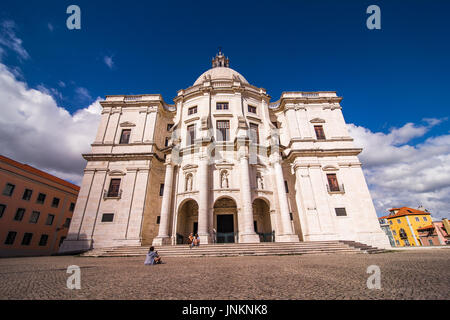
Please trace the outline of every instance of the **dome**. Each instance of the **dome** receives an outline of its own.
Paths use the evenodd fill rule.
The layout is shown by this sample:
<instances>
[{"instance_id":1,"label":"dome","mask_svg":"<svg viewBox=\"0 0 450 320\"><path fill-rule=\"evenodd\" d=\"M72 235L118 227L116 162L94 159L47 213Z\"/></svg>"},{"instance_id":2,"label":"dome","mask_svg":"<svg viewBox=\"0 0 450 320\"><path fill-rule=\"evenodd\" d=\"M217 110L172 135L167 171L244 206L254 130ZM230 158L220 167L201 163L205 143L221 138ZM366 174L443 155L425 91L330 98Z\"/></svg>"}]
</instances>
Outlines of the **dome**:
<instances>
[{"instance_id":1,"label":"dome","mask_svg":"<svg viewBox=\"0 0 450 320\"><path fill-rule=\"evenodd\" d=\"M202 83L206 75L207 76L211 78L211 80L231 80L235 77L239 78L243 83L248 84L249 84L247 81L241 74L234 70L230 68L226 67L215 67L205 72L195 81L194 86Z\"/></svg>"}]
</instances>

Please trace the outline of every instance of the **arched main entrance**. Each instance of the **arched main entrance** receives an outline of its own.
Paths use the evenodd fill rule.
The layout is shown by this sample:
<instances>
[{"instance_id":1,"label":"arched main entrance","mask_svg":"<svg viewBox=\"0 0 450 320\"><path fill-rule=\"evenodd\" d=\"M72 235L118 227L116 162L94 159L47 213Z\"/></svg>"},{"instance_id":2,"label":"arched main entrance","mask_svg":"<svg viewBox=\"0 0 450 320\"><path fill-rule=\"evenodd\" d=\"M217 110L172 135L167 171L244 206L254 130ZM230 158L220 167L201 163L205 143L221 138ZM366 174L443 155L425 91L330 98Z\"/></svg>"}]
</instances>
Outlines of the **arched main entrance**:
<instances>
[{"instance_id":1,"label":"arched main entrance","mask_svg":"<svg viewBox=\"0 0 450 320\"><path fill-rule=\"evenodd\" d=\"M260 242L275 242L274 235L275 237L272 227L269 204L263 199L258 198L254 200L253 205L254 228L256 233L260 236Z\"/></svg>"},{"instance_id":2,"label":"arched main entrance","mask_svg":"<svg viewBox=\"0 0 450 320\"><path fill-rule=\"evenodd\" d=\"M190 233L197 233L198 229L198 203L194 200L188 200L181 205L178 211L177 226L177 231L176 236L177 240L177 244L186 244Z\"/></svg>"},{"instance_id":3,"label":"arched main entrance","mask_svg":"<svg viewBox=\"0 0 450 320\"><path fill-rule=\"evenodd\" d=\"M237 209L236 202L232 199L227 197L217 199L214 205L214 227L216 231L216 237L215 241L218 243L231 243L238 242L238 232Z\"/></svg>"}]
</instances>

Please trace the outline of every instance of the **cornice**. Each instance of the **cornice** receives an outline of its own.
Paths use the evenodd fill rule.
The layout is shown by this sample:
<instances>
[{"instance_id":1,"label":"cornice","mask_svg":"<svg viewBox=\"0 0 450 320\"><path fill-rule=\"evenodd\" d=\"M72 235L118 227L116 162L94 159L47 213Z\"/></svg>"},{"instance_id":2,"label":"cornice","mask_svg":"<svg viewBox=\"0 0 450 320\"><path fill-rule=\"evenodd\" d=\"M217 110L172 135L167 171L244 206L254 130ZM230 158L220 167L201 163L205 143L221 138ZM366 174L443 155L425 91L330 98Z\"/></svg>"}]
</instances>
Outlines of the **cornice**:
<instances>
[{"instance_id":1,"label":"cornice","mask_svg":"<svg viewBox=\"0 0 450 320\"><path fill-rule=\"evenodd\" d=\"M294 149L290 150L288 155L286 156L288 160L293 160L297 157L325 157L330 156L328 157L341 156L355 156L359 155L363 150L359 148L350 148L348 149Z\"/></svg>"}]
</instances>

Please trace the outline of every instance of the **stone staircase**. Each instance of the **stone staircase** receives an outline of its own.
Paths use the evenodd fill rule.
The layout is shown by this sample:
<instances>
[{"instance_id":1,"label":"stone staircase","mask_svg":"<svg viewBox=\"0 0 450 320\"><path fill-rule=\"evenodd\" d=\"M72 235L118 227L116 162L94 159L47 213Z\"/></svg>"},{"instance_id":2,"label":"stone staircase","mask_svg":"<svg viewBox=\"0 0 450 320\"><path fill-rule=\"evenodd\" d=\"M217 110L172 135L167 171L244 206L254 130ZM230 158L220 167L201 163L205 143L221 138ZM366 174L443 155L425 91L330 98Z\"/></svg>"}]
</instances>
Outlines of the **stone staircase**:
<instances>
[{"instance_id":1,"label":"stone staircase","mask_svg":"<svg viewBox=\"0 0 450 320\"><path fill-rule=\"evenodd\" d=\"M353 241L339 241L351 247L359 249L369 254L373 254L387 252L387 250L383 249L382 249L361 243Z\"/></svg>"},{"instance_id":2,"label":"stone staircase","mask_svg":"<svg viewBox=\"0 0 450 320\"><path fill-rule=\"evenodd\" d=\"M331 254L340 253L344 254L369 253L375 253L382 252L382 250L354 242L346 241L315 241L313 242L285 243L228 244L206 244L190 249L188 245L167 246L155 247L155 250L163 257L207 257L242 256L291 255L316 254ZM149 246L121 246L123 247L99 248L83 253L82 256L87 257L134 257L145 256L149 250Z\"/></svg>"}]
</instances>

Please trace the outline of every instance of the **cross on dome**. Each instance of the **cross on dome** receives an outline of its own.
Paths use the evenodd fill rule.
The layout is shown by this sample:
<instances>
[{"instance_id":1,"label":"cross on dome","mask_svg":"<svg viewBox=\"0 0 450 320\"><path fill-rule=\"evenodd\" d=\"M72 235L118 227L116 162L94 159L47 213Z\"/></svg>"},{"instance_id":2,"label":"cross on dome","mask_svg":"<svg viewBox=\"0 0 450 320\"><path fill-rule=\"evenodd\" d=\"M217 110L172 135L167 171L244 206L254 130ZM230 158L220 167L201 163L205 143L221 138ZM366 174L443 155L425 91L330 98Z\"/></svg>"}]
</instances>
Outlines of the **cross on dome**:
<instances>
[{"instance_id":1,"label":"cross on dome","mask_svg":"<svg viewBox=\"0 0 450 320\"><path fill-rule=\"evenodd\" d=\"M212 59L212 66L213 68L220 67L229 67L229 59L227 58L223 55L221 47L218 48L219 52L216 55L216 57Z\"/></svg>"}]
</instances>

